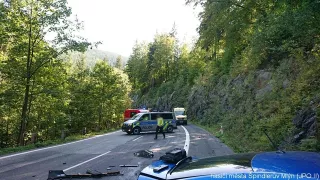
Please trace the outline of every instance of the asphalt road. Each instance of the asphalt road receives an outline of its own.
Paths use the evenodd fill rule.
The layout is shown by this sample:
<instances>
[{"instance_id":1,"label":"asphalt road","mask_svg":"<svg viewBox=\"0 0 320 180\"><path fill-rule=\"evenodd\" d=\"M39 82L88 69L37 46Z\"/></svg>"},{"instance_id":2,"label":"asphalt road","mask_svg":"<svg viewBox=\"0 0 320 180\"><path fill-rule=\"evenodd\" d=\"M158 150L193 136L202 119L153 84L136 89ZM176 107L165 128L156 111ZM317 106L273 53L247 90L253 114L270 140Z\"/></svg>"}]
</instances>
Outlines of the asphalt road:
<instances>
[{"instance_id":1,"label":"asphalt road","mask_svg":"<svg viewBox=\"0 0 320 180\"><path fill-rule=\"evenodd\" d=\"M204 130L194 125L180 126L172 133L166 134L165 140L160 133L157 140L153 140L155 133L143 133L140 135L131 135L118 131L71 143L40 149L0 157L0 180L47 180L49 170L63 170L68 174L86 173L87 169L96 170L102 172L108 172L107 168L111 168L111 170L120 170L123 176L107 177L101 179L121 180L126 179L131 180L136 179L140 171L152 162L156 160L168 150L178 147L185 148L189 155L199 158L223 155L234 153L228 147ZM154 152L155 158L150 158L137 157L132 154L140 150L150 150ZM119 167L119 165L140 165L137 167Z\"/></svg>"}]
</instances>

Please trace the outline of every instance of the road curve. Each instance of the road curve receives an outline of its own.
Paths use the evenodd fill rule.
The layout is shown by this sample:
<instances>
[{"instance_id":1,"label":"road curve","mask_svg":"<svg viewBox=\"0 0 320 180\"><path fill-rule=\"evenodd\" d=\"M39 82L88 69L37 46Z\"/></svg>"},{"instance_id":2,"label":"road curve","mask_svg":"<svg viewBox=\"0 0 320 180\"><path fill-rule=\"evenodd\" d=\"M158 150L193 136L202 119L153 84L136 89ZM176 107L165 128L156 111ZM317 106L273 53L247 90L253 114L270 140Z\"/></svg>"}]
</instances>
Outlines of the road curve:
<instances>
[{"instance_id":1,"label":"road curve","mask_svg":"<svg viewBox=\"0 0 320 180\"><path fill-rule=\"evenodd\" d=\"M63 170L68 174L72 174L85 173L87 169L96 170L102 172L108 172L107 168L114 170L120 170L123 176L101 178L104 179L124 179L129 180L136 179L141 170L155 160L156 160L168 150L177 147L183 147L187 150L189 155L201 158L209 156L215 156L229 154L233 154L232 150L206 131L194 125L180 126L172 133L166 134L166 139L163 139L161 134L158 135L158 140L153 140L155 133L143 133L140 135L131 135L118 131L71 143L40 149L0 157L0 179L7 180L43 180L47 179L49 170ZM154 152L155 157L151 159L139 157L135 157L133 153L140 150L150 150ZM137 167L119 167L119 165L140 165Z\"/></svg>"}]
</instances>

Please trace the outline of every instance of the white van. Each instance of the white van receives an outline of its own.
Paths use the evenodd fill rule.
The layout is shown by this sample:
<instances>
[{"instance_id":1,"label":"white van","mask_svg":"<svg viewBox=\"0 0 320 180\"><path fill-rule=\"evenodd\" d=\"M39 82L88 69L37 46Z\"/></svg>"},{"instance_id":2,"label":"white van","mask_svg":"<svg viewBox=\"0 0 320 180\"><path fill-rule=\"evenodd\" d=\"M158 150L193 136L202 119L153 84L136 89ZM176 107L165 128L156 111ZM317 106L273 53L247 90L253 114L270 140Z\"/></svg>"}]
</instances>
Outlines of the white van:
<instances>
[{"instance_id":1,"label":"white van","mask_svg":"<svg viewBox=\"0 0 320 180\"><path fill-rule=\"evenodd\" d=\"M179 124L187 125L187 117L185 108L174 108L174 113L176 117L177 126Z\"/></svg>"}]
</instances>

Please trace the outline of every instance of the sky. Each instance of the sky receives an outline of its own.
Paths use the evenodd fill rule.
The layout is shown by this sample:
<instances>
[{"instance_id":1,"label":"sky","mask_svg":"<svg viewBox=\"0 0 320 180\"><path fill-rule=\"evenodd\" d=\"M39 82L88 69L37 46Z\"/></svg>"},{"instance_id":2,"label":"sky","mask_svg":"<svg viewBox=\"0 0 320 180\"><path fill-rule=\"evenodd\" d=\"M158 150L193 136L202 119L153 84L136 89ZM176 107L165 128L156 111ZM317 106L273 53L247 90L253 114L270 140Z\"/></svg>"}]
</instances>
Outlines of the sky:
<instances>
[{"instance_id":1,"label":"sky","mask_svg":"<svg viewBox=\"0 0 320 180\"><path fill-rule=\"evenodd\" d=\"M197 38L197 33L196 28L199 26L200 22L198 17L199 9L194 9L192 5L185 6L185 0L68 0L68 5L72 8L73 16L77 15L80 20L84 22L84 29L80 34L91 42L100 41L104 43L97 48L106 51L117 53L123 56L130 56L133 47L136 41L140 42L144 41L148 42L152 42L154 36L157 32L160 33L170 32L175 22L179 40L183 42L191 43L193 39Z\"/></svg>"}]
</instances>

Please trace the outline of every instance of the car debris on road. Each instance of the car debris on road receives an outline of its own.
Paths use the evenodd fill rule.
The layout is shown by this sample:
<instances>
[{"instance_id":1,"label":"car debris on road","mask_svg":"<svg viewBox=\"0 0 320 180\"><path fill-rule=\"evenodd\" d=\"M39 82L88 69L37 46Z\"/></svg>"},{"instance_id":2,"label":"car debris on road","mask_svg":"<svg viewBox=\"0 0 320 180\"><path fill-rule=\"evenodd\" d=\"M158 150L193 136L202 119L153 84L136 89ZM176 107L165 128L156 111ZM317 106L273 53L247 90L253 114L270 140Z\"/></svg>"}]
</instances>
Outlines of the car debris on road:
<instances>
[{"instance_id":1,"label":"car debris on road","mask_svg":"<svg viewBox=\"0 0 320 180\"><path fill-rule=\"evenodd\" d=\"M154 156L153 152L149 150L141 150L139 151L134 153L134 156L141 157L149 158L153 158Z\"/></svg>"},{"instance_id":2,"label":"car debris on road","mask_svg":"<svg viewBox=\"0 0 320 180\"><path fill-rule=\"evenodd\" d=\"M66 173L62 170L50 170L48 175L48 179L47 180L65 179L80 178L78 179L85 178L98 178L108 176L120 176L125 174L121 174L120 171L115 171L104 173L98 172L100 171L92 170L87 170L86 174L64 174Z\"/></svg>"},{"instance_id":3,"label":"car debris on road","mask_svg":"<svg viewBox=\"0 0 320 180\"><path fill-rule=\"evenodd\" d=\"M139 167L139 165L118 165L121 167Z\"/></svg>"}]
</instances>

